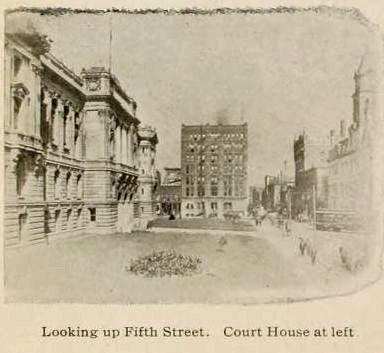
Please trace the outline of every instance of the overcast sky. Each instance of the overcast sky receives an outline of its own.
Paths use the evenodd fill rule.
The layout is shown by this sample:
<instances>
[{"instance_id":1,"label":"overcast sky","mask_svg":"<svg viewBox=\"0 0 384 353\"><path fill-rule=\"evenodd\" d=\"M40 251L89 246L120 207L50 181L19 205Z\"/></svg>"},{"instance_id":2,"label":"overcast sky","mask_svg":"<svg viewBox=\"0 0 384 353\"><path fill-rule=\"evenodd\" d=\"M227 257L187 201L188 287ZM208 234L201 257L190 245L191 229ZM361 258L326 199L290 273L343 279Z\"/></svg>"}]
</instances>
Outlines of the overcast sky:
<instances>
[{"instance_id":1,"label":"overcast sky","mask_svg":"<svg viewBox=\"0 0 384 353\"><path fill-rule=\"evenodd\" d=\"M77 73L84 67L97 66L108 66L109 40L109 22L112 22L113 35L112 50L112 70L117 76L129 95L138 101L138 117L144 123L156 127L159 136L158 155L158 168L180 166L180 136L181 124L215 123L218 115L225 116L228 123L249 122L249 184L261 184L265 174L276 175L286 159L293 175L292 162L293 158L292 143L294 135L304 129L326 135L330 129L338 126L340 119L351 120L352 112L353 74L364 52L377 46L371 31L357 21L345 16L308 13L291 14L249 15L173 15L155 14L137 15L127 14L97 15L29 16L37 28L47 34L53 40L51 52L63 61Z\"/></svg>"}]
</instances>

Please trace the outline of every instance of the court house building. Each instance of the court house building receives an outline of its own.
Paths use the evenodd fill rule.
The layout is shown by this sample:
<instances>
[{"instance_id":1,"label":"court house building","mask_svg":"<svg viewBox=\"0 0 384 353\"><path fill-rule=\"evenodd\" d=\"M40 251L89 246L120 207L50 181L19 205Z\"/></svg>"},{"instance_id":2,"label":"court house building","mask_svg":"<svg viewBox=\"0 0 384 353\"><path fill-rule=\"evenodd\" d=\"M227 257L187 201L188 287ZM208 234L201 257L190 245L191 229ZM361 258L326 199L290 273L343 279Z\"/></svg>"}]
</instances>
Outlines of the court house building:
<instances>
[{"instance_id":1,"label":"court house building","mask_svg":"<svg viewBox=\"0 0 384 353\"><path fill-rule=\"evenodd\" d=\"M124 90L116 77L103 67L84 68L79 76L49 52L49 43L45 37L37 33L7 33L5 44L5 102L4 131L5 195L4 226L5 242L7 246L43 241L55 236L63 236L86 232L129 232L144 219L150 219L154 215L155 165L157 134L153 128L141 125L136 113L137 104Z\"/></svg>"}]
</instances>

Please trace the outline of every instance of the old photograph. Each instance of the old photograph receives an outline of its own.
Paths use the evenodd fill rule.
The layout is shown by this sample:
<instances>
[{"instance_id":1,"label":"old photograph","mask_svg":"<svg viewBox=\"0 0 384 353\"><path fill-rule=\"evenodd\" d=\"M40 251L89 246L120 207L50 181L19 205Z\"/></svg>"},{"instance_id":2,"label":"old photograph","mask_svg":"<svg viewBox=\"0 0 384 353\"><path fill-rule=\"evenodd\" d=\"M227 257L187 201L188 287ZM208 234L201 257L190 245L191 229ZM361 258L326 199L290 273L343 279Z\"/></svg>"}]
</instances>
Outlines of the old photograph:
<instances>
[{"instance_id":1,"label":"old photograph","mask_svg":"<svg viewBox=\"0 0 384 353\"><path fill-rule=\"evenodd\" d=\"M144 10L10 9L5 16L4 77L4 275L5 299L7 303L163 304L243 304L284 303L343 295L362 290L380 278L383 237L381 132L383 128L382 96L383 62L382 33L359 10L324 6L311 8Z\"/></svg>"}]
</instances>

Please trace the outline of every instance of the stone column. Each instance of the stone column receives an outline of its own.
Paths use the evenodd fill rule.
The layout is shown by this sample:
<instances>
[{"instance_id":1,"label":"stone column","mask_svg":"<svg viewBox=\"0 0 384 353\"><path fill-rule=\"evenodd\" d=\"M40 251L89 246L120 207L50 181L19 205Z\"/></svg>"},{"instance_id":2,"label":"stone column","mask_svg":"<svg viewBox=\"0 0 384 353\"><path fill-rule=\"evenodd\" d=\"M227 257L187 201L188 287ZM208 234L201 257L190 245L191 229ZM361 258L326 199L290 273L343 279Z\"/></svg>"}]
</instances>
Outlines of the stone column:
<instances>
[{"instance_id":1,"label":"stone column","mask_svg":"<svg viewBox=\"0 0 384 353\"><path fill-rule=\"evenodd\" d=\"M68 147L70 151L70 155L74 156L74 119L74 111L73 106L70 102L69 107L69 112L67 118L67 147Z\"/></svg>"},{"instance_id":2,"label":"stone column","mask_svg":"<svg viewBox=\"0 0 384 353\"><path fill-rule=\"evenodd\" d=\"M40 103L39 105L41 98L40 93L40 72L39 68L35 65L33 63L32 67L34 74L34 90L32 106L33 110L33 122L34 120L33 132L35 137L39 137L40 133L40 114L41 116Z\"/></svg>"},{"instance_id":3,"label":"stone column","mask_svg":"<svg viewBox=\"0 0 384 353\"><path fill-rule=\"evenodd\" d=\"M81 132L82 128L81 123L81 113L79 113L77 108L76 111L74 113L74 124L76 123L75 118L75 116L78 113L78 114L79 125L78 138L77 136L76 146L74 143L74 157L76 158L80 158L81 156L82 140L82 136ZM74 137L73 138L74 140Z\"/></svg>"},{"instance_id":4,"label":"stone column","mask_svg":"<svg viewBox=\"0 0 384 353\"><path fill-rule=\"evenodd\" d=\"M116 145L116 161L117 163L121 163L121 126L117 124L115 132L116 136L115 135Z\"/></svg>"},{"instance_id":5,"label":"stone column","mask_svg":"<svg viewBox=\"0 0 384 353\"><path fill-rule=\"evenodd\" d=\"M84 112L80 112L79 115L80 123L80 127L78 145L78 158L82 158L85 156L86 152L86 147L85 143L86 137L84 130L85 114Z\"/></svg>"},{"instance_id":6,"label":"stone column","mask_svg":"<svg viewBox=\"0 0 384 353\"><path fill-rule=\"evenodd\" d=\"M132 136L132 123L129 127L128 132L128 138L127 136L128 142L127 150L128 158L128 163L131 167L133 164L133 158L132 151L133 153Z\"/></svg>"},{"instance_id":7,"label":"stone column","mask_svg":"<svg viewBox=\"0 0 384 353\"><path fill-rule=\"evenodd\" d=\"M129 134L130 128L128 127L129 128L125 130L125 140L127 141L125 149L125 154L126 162L124 163L131 165L130 152L130 143Z\"/></svg>"},{"instance_id":8,"label":"stone column","mask_svg":"<svg viewBox=\"0 0 384 353\"><path fill-rule=\"evenodd\" d=\"M57 107L55 113L53 128L53 135L54 139L53 142L58 146L59 150L62 150L62 146L63 142L62 137L63 133L62 129L63 121L63 103L61 99L57 99Z\"/></svg>"},{"instance_id":9,"label":"stone column","mask_svg":"<svg viewBox=\"0 0 384 353\"><path fill-rule=\"evenodd\" d=\"M127 156L126 152L127 148L127 140L126 129L123 125L121 129L122 146L121 161L123 164L127 164Z\"/></svg>"}]
</instances>

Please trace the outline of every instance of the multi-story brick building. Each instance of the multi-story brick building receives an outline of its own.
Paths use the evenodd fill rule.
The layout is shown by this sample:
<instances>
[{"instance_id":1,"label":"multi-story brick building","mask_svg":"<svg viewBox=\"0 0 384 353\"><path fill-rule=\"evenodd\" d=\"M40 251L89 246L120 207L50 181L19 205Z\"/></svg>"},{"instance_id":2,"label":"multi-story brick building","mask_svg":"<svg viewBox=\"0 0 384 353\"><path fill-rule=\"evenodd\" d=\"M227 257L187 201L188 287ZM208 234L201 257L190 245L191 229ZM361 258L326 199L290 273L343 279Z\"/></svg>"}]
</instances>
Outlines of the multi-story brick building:
<instances>
[{"instance_id":1,"label":"multi-story brick building","mask_svg":"<svg viewBox=\"0 0 384 353\"><path fill-rule=\"evenodd\" d=\"M292 196L292 207L293 217L299 214L303 214L313 217L313 206L316 205L316 208L326 208L328 204L328 169L327 158L329 147L329 142L326 138L310 135L304 132L295 138L293 147L295 167L295 189ZM314 196L316 200L314 204Z\"/></svg>"},{"instance_id":2,"label":"multi-story brick building","mask_svg":"<svg viewBox=\"0 0 384 353\"><path fill-rule=\"evenodd\" d=\"M145 167L145 172L139 177L138 166L149 158L145 146L149 145L151 168L157 141L156 133L152 129L148 139L147 129L141 134L139 128L140 122L136 116L136 102L126 94L116 78L104 68L84 69L79 77L48 52L49 44L45 38L37 33L7 33L5 48L5 203L4 232L6 245L40 241L54 235L79 233L91 228L93 232L130 231L136 217L149 214L146 209L148 200L152 195L152 191L145 193L145 200L136 193L140 181L145 189L153 180L150 176L152 169Z\"/></svg>"},{"instance_id":3,"label":"multi-story brick building","mask_svg":"<svg viewBox=\"0 0 384 353\"><path fill-rule=\"evenodd\" d=\"M237 125L194 125L190 126L182 125L181 136L181 173L182 195L181 211L182 217L204 216L221 218L228 212L236 212L242 215L246 215L248 202L247 187L247 124Z\"/></svg>"}]
</instances>

